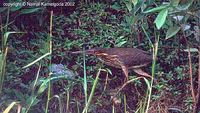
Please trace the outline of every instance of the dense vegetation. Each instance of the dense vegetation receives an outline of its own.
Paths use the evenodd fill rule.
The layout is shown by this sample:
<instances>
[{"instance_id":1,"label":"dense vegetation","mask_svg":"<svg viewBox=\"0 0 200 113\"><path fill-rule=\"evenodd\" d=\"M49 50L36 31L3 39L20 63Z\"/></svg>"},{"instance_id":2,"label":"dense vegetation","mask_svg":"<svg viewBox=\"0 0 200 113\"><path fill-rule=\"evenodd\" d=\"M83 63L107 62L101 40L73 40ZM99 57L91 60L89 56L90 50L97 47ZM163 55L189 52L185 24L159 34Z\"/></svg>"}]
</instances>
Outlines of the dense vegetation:
<instances>
[{"instance_id":1,"label":"dense vegetation","mask_svg":"<svg viewBox=\"0 0 200 113\"><path fill-rule=\"evenodd\" d=\"M81 113L123 113L127 112L132 113L196 113L200 112L200 46L200 0L163 0L159 1L155 0L113 0L109 2L91 0L86 0L65 2L65 0L59 0L64 3L68 3L68 6L46 7L32 7L28 6L8 7L0 7L0 14L1 36L0 41L1 45L0 50L0 111L6 113L10 112L35 113ZM94 47L111 48L117 47L132 48L139 48L153 54L153 63L143 69L147 72L152 75L152 79L142 77L133 72L129 72L129 80L124 84L124 76L122 70L102 64L95 56L80 54L70 54L74 51L83 51ZM18 0L19 4L23 0ZM37 0L37 4L42 1Z\"/></svg>"}]
</instances>

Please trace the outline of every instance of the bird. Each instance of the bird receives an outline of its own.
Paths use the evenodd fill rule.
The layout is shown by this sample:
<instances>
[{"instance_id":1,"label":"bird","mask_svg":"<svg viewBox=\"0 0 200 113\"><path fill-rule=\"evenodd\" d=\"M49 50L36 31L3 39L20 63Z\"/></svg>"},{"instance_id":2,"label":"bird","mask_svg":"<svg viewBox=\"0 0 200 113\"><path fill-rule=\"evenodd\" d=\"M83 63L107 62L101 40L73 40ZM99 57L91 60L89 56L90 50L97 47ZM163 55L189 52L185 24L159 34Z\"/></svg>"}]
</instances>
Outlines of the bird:
<instances>
[{"instance_id":1,"label":"bird","mask_svg":"<svg viewBox=\"0 0 200 113\"><path fill-rule=\"evenodd\" d=\"M128 80L128 76L129 70L133 70L136 73L142 76L151 78L151 77L148 73L144 72L141 68L146 66L150 63L152 62L153 56L149 53L140 49L134 48L94 48L83 51L76 51L71 53L73 54L77 54L85 52L85 54L92 55L96 56L98 58L105 64L109 66L117 68L122 69L126 78L126 80Z\"/></svg>"}]
</instances>

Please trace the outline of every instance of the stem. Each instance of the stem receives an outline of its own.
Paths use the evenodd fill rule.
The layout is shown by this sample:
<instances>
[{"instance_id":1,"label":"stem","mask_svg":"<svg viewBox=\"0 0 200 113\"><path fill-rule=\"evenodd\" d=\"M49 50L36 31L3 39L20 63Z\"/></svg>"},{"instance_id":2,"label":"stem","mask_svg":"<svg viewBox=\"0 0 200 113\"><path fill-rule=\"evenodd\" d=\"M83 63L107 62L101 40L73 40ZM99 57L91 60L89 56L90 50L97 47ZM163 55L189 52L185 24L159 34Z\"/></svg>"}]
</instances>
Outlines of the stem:
<instances>
[{"instance_id":1,"label":"stem","mask_svg":"<svg viewBox=\"0 0 200 113\"><path fill-rule=\"evenodd\" d=\"M195 105L196 101L194 89L193 83L193 79L192 66L191 55L190 51L190 47L188 45L188 52L189 66L189 70L190 78L190 82L191 88L190 86L191 90L191 93L193 101L193 105Z\"/></svg>"},{"instance_id":2,"label":"stem","mask_svg":"<svg viewBox=\"0 0 200 113\"><path fill-rule=\"evenodd\" d=\"M83 88L84 88L85 102L85 106L87 106L88 105L87 100L87 81L86 68L85 55L85 48L82 50L84 51L83 54L83 58L84 72L84 84ZM85 112L87 113L87 108Z\"/></svg>"},{"instance_id":3,"label":"stem","mask_svg":"<svg viewBox=\"0 0 200 113\"><path fill-rule=\"evenodd\" d=\"M49 53L52 54L52 28L53 24L52 26L53 18L53 11L51 11L50 22L50 27L49 40ZM45 113L48 113L49 101L50 101L51 91L51 83L49 80L48 88L48 92L46 106ZM51 63L51 57L50 59L50 65ZM50 73L48 77L50 78L50 74L51 75Z\"/></svg>"},{"instance_id":4,"label":"stem","mask_svg":"<svg viewBox=\"0 0 200 113\"><path fill-rule=\"evenodd\" d=\"M199 104L200 106L200 46L198 46L198 50L199 48L198 52L199 56L199 59L198 64L199 62L198 67L198 87L196 97L196 102L194 107L194 111L192 112L196 113L197 113L197 112L200 107Z\"/></svg>"},{"instance_id":5,"label":"stem","mask_svg":"<svg viewBox=\"0 0 200 113\"><path fill-rule=\"evenodd\" d=\"M158 47L159 38L158 36L158 41L156 42L154 47L153 50L153 57L152 70L152 77L150 86L148 98L147 103L147 107L145 113L148 113L148 111L150 104L151 97L152 93L153 81L154 81L155 69L156 62Z\"/></svg>"}]
</instances>

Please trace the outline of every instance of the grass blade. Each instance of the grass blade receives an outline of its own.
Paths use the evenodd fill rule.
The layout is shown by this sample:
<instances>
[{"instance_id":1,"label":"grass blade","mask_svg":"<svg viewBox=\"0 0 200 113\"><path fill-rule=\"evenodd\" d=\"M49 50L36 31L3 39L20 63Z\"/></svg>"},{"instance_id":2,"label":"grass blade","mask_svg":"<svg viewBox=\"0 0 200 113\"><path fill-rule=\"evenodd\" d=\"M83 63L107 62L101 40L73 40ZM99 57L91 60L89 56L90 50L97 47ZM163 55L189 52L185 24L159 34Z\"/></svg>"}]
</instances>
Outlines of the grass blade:
<instances>
[{"instance_id":1,"label":"grass blade","mask_svg":"<svg viewBox=\"0 0 200 113\"><path fill-rule=\"evenodd\" d=\"M91 93L90 94L88 101L82 113L85 113L87 110L92 100L92 98L94 94L95 89L98 82L98 80L100 73L102 70L103 69L99 69L99 70L93 84Z\"/></svg>"}]
</instances>

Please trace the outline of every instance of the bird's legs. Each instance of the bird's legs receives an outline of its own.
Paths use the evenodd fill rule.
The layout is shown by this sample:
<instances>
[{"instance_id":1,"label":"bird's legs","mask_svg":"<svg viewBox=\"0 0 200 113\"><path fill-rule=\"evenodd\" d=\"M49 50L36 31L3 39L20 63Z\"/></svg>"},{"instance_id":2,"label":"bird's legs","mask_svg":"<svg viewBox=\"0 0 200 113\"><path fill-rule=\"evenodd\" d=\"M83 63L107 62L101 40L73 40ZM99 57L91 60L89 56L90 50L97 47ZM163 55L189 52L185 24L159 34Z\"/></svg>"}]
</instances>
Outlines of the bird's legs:
<instances>
[{"instance_id":1,"label":"bird's legs","mask_svg":"<svg viewBox=\"0 0 200 113\"><path fill-rule=\"evenodd\" d=\"M136 73L143 76L147 77L152 78L149 74L143 71L142 69L138 68L137 69L133 69L135 73Z\"/></svg>"},{"instance_id":2,"label":"bird's legs","mask_svg":"<svg viewBox=\"0 0 200 113\"><path fill-rule=\"evenodd\" d=\"M150 78L152 78L152 76L151 76L147 73L142 70L143 69L137 68L132 70L134 71L134 72L140 75ZM126 78L125 77L125 82L128 81L128 68L124 65L121 66L121 67L124 73Z\"/></svg>"},{"instance_id":3,"label":"bird's legs","mask_svg":"<svg viewBox=\"0 0 200 113\"><path fill-rule=\"evenodd\" d=\"M122 65L121 67L124 73L126 78L125 77L125 82L128 81L128 68L126 66Z\"/></svg>"}]
</instances>

